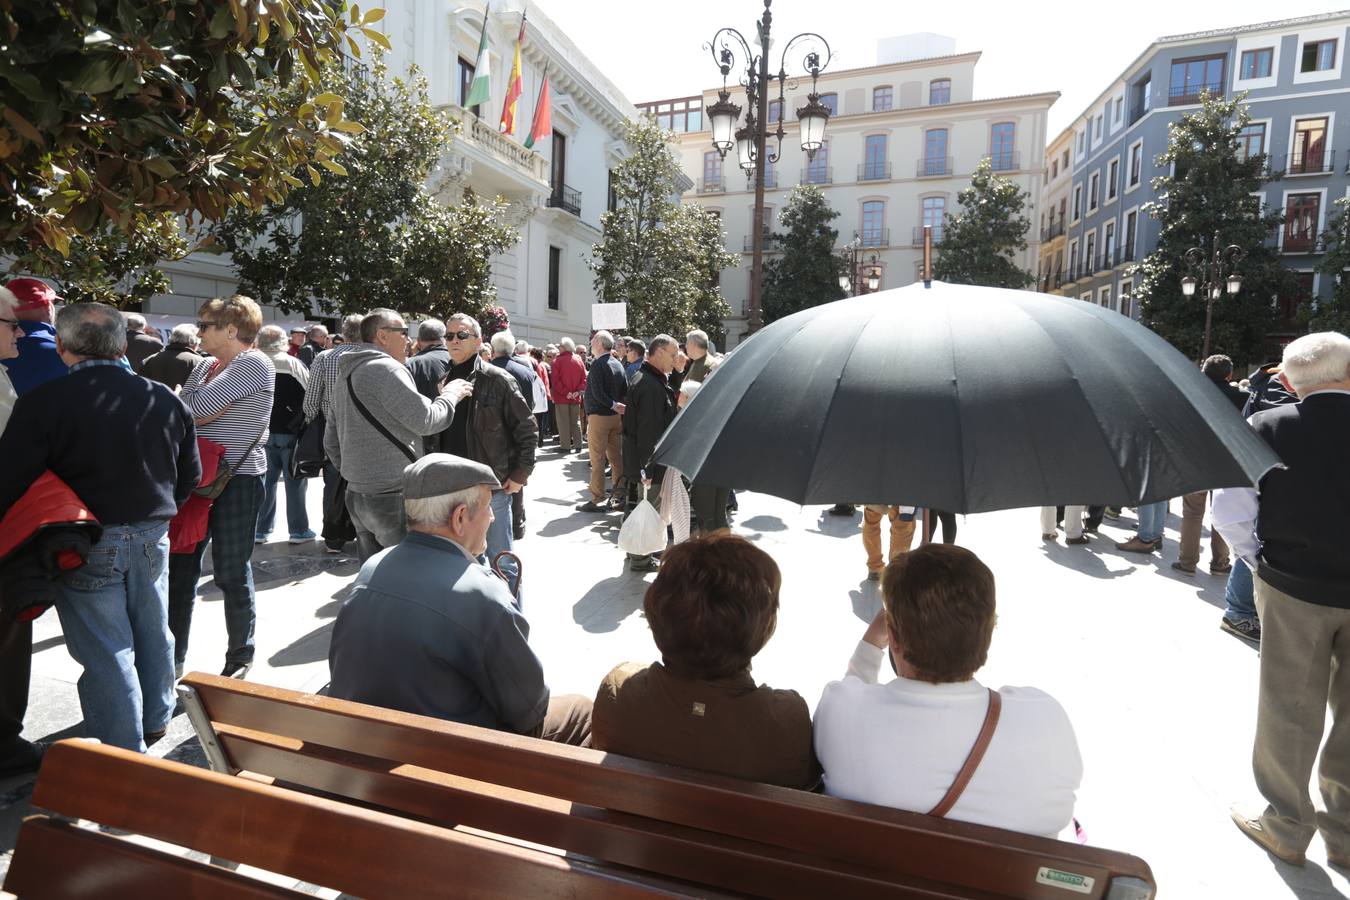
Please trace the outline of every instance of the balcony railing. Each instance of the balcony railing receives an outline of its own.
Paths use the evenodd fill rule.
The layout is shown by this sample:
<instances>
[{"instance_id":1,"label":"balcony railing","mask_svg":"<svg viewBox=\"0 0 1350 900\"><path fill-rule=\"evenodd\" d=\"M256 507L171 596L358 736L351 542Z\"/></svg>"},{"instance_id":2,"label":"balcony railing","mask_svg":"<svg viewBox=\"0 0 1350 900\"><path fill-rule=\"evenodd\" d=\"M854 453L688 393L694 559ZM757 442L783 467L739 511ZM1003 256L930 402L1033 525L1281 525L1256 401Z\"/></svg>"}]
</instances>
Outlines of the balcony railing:
<instances>
[{"instance_id":1,"label":"balcony railing","mask_svg":"<svg viewBox=\"0 0 1350 900\"><path fill-rule=\"evenodd\" d=\"M1124 263L1134 262L1135 258L1136 252L1133 246L1125 246L1118 251L1119 257L1116 261L1117 266Z\"/></svg>"},{"instance_id":2,"label":"balcony railing","mask_svg":"<svg viewBox=\"0 0 1350 900\"><path fill-rule=\"evenodd\" d=\"M865 229L859 233L860 246L867 248L889 247L890 243L890 238L889 229L879 228Z\"/></svg>"},{"instance_id":3,"label":"balcony railing","mask_svg":"<svg viewBox=\"0 0 1350 900\"><path fill-rule=\"evenodd\" d=\"M929 177L950 176L953 171L953 157L926 157L918 162L916 173L916 177Z\"/></svg>"},{"instance_id":4,"label":"balcony railing","mask_svg":"<svg viewBox=\"0 0 1350 900\"><path fill-rule=\"evenodd\" d=\"M725 178L721 175L713 177L705 177L699 180L698 187L698 194L724 193L725 189Z\"/></svg>"},{"instance_id":5,"label":"balcony railing","mask_svg":"<svg viewBox=\"0 0 1350 900\"><path fill-rule=\"evenodd\" d=\"M764 172L764 186L766 190L776 189L778 186L776 170L772 170ZM747 191L755 191L755 175L752 173L747 176L746 182L747 184Z\"/></svg>"},{"instance_id":6,"label":"balcony railing","mask_svg":"<svg viewBox=\"0 0 1350 900\"><path fill-rule=\"evenodd\" d=\"M1005 151L997 153L991 154L987 157L990 161L993 171L1015 171L1021 169L1020 156L1020 151Z\"/></svg>"},{"instance_id":7,"label":"balcony railing","mask_svg":"<svg viewBox=\"0 0 1350 900\"><path fill-rule=\"evenodd\" d=\"M554 186L553 191L547 202L547 206L561 209L576 216L581 217L581 192L563 184Z\"/></svg>"},{"instance_id":8,"label":"balcony railing","mask_svg":"<svg viewBox=\"0 0 1350 900\"><path fill-rule=\"evenodd\" d=\"M871 161L858 166L858 174L857 178L858 182L890 180L892 176L891 161Z\"/></svg>"},{"instance_id":9,"label":"balcony railing","mask_svg":"<svg viewBox=\"0 0 1350 900\"><path fill-rule=\"evenodd\" d=\"M1218 98L1223 97L1223 89L1224 85L1222 81L1194 85L1170 86L1168 100L1169 106L1199 103L1201 94L1207 92L1212 96Z\"/></svg>"},{"instance_id":10,"label":"balcony railing","mask_svg":"<svg viewBox=\"0 0 1350 900\"><path fill-rule=\"evenodd\" d=\"M763 234L762 246L763 252L781 252L781 237L765 230ZM743 247L743 252L748 253L752 252L753 248L753 234L749 234L744 236Z\"/></svg>"},{"instance_id":11,"label":"balcony railing","mask_svg":"<svg viewBox=\"0 0 1350 900\"><path fill-rule=\"evenodd\" d=\"M1063 282L1063 269L1057 269L1053 272L1045 272L1041 280L1041 291L1043 292L1059 288Z\"/></svg>"},{"instance_id":12,"label":"balcony railing","mask_svg":"<svg viewBox=\"0 0 1350 900\"><path fill-rule=\"evenodd\" d=\"M827 166L811 166L801 170L801 184L832 184L832 168Z\"/></svg>"},{"instance_id":13,"label":"balcony railing","mask_svg":"<svg viewBox=\"0 0 1350 900\"><path fill-rule=\"evenodd\" d=\"M1315 151L1298 152L1284 156L1281 167L1286 175L1309 175L1331 173L1334 169L1334 159L1335 151L1320 149Z\"/></svg>"},{"instance_id":14,"label":"balcony railing","mask_svg":"<svg viewBox=\"0 0 1350 900\"><path fill-rule=\"evenodd\" d=\"M1306 253L1317 252L1317 237L1316 232L1311 230L1304 232L1285 232L1282 247L1283 251L1287 253Z\"/></svg>"},{"instance_id":15,"label":"balcony railing","mask_svg":"<svg viewBox=\"0 0 1350 900\"><path fill-rule=\"evenodd\" d=\"M912 232L912 246L922 246L924 241L924 230L923 226L915 226ZM942 236L942 225L931 226L933 244L940 243Z\"/></svg>"},{"instance_id":16,"label":"balcony railing","mask_svg":"<svg viewBox=\"0 0 1350 900\"><path fill-rule=\"evenodd\" d=\"M1065 228L1063 220L1057 222L1053 222L1045 228L1041 229L1041 242L1047 242L1057 237L1062 236L1065 232Z\"/></svg>"}]
</instances>

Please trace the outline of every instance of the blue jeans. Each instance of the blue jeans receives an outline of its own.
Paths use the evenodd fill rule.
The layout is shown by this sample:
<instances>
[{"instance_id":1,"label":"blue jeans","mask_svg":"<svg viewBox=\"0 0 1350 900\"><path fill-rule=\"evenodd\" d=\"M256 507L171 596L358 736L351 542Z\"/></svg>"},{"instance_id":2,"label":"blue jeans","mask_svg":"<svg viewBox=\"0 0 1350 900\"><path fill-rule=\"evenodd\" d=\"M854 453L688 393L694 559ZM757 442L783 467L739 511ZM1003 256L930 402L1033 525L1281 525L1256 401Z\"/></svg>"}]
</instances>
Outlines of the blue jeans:
<instances>
[{"instance_id":1,"label":"blue jeans","mask_svg":"<svg viewBox=\"0 0 1350 900\"><path fill-rule=\"evenodd\" d=\"M1167 500L1142 505L1137 508L1138 516L1138 522L1137 535L1141 541L1149 542L1160 539L1163 535L1168 506Z\"/></svg>"},{"instance_id":2,"label":"blue jeans","mask_svg":"<svg viewBox=\"0 0 1350 900\"><path fill-rule=\"evenodd\" d=\"M69 653L84 668L77 685L87 736L132 751L145 752L144 733L166 729L174 704L174 645L168 624L168 522L147 521L133 524L107 526L82 567L60 575L61 596L55 605Z\"/></svg>"},{"instance_id":3,"label":"blue jeans","mask_svg":"<svg viewBox=\"0 0 1350 900\"><path fill-rule=\"evenodd\" d=\"M235 475L212 505L209 516L208 536L212 551L214 581L222 593L228 644L226 664L251 664L254 656L255 599L251 565L258 508L263 492L261 475ZM203 540L191 553L172 554L170 562L169 589L170 626L175 640L175 661L181 665L185 660L196 592L208 540Z\"/></svg>"},{"instance_id":4,"label":"blue jeans","mask_svg":"<svg viewBox=\"0 0 1350 900\"><path fill-rule=\"evenodd\" d=\"M265 449L268 466L264 481L264 493L256 527L257 535L269 535L274 527L276 507L277 484L280 477L285 482L287 527L290 535L300 535L310 530L306 506L306 491L308 479L293 479L290 473L291 461L297 439L296 435L271 433L265 445Z\"/></svg>"},{"instance_id":5,"label":"blue jeans","mask_svg":"<svg viewBox=\"0 0 1350 900\"><path fill-rule=\"evenodd\" d=\"M1232 569L1226 584L1225 595L1227 606L1223 617L1235 622L1258 619L1254 599L1254 591L1253 574L1246 564L1239 558L1234 557L1232 561Z\"/></svg>"},{"instance_id":6,"label":"blue jeans","mask_svg":"<svg viewBox=\"0 0 1350 900\"><path fill-rule=\"evenodd\" d=\"M512 495L503 490L494 490L491 495L491 506L493 514L493 522L489 525L487 536L486 562L490 567L497 553L513 549L512 510ZM508 576L510 588L515 591L519 582L519 574L513 561L503 558L501 569ZM516 605L519 610L523 607L523 592L517 597Z\"/></svg>"}]
</instances>

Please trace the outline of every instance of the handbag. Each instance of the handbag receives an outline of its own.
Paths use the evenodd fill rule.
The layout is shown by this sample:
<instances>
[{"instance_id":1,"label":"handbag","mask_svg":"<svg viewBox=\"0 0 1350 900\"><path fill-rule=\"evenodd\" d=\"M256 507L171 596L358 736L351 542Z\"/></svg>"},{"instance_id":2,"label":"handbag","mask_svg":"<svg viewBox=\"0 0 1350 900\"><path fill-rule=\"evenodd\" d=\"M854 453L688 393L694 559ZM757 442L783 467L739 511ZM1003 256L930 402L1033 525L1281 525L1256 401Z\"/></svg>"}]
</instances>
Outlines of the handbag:
<instances>
[{"instance_id":1,"label":"handbag","mask_svg":"<svg viewBox=\"0 0 1350 900\"><path fill-rule=\"evenodd\" d=\"M347 384L350 397L363 417L380 433L392 443L406 456L410 463L416 462L418 458L410 448L400 441L384 426L379 422L362 402L355 392L352 382L353 371L347 377Z\"/></svg>"},{"instance_id":2,"label":"handbag","mask_svg":"<svg viewBox=\"0 0 1350 900\"><path fill-rule=\"evenodd\" d=\"M334 486L331 497L324 506L322 538L329 544L338 545L355 540L357 536L355 527L345 503L347 488L347 480L339 476Z\"/></svg>"},{"instance_id":3,"label":"handbag","mask_svg":"<svg viewBox=\"0 0 1350 900\"><path fill-rule=\"evenodd\" d=\"M618 539L618 548L633 556L645 556L664 550L667 543L666 523L650 501L646 499L646 489L644 485L641 489L642 498L629 515L622 525Z\"/></svg>"},{"instance_id":4,"label":"handbag","mask_svg":"<svg viewBox=\"0 0 1350 900\"><path fill-rule=\"evenodd\" d=\"M209 482L199 486L193 490L193 494L204 497L210 500L215 500L222 494L229 482L243 463L257 446L268 427L265 422L262 430L241 457L237 463L230 467L220 467L215 477Z\"/></svg>"},{"instance_id":5,"label":"handbag","mask_svg":"<svg viewBox=\"0 0 1350 900\"><path fill-rule=\"evenodd\" d=\"M291 458L290 474L293 480L321 476L326 460L324 441L326 423L324 415L320 412L309 422L303 425L299 430Z\"/></svg>"}]
</instances>

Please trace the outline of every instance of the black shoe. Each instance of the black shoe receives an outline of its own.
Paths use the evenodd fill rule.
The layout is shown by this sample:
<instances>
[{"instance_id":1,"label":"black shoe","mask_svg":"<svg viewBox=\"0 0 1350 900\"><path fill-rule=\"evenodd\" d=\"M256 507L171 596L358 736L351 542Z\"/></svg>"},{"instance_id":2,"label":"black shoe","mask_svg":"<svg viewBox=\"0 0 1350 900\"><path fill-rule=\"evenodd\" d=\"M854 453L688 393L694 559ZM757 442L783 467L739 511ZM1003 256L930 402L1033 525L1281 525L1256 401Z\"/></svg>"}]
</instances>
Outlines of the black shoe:
<instances>
[{"instance_id":1,"label":"black shoe","mask_svg":"<svg viewBox=\"0 0 1350 900\"><path fill-rule=\"evenodd\" d=\"M243 679L251 668L252 663L227 662L221 672L221 677Z\"/></svg>"},{"instance_id":2,"label":"black shoe","mask_svg":"<svg viewBox=\"0 0 1350 900\"><path fill-rule=\"evenodd\" d=\"M334 541L326 541L325 546L326 552L330 554L337 554L341 553L345 544L344 542Z\"/></svg>"},{"instance_id":3,"label":"black shoe","mask_svg":"<svg viewBox=\"0 0 1350 900\"><path fill-rule=\"evenodd\" d=\"M1221 621L1221 630L1240 638L1254 642L1259 644L1261 635L1260 621L1255 619L1234 620L1224 617Z\"/></svg>"},{"instance_id":4,"label":"black shoe","mask_svg":"<svg viewBox=\"0 0 1350 900\"><path fill-rule=\"evenodd\" d=\"M513 530L513 540L518 541L522 540L525 536L526 532L525 528L521 527Z\"/></svg>"},{"instance_id":5,"label":"black shoe","mask_svg":"<svg viewBox=\"0 0 1350 900\"><path fill-rule=\"evenodd\" d=\"M579 511L589 513L604 513L609 511L609 507L608 503L601 505L592 501L588 501L575 508Z\"/></svg>"},{"instance_id":6,"label":"black shoe","mask_svg":"<svg viewBox=\"0 0 1350 900\"><path fill-rule=\"evenodd\" d=\"M828 510L828 514L834 516L853 516L856 512L855 506L851 504L840 503L834 505Z\"/></svg>"},{"instance_id":7,"label":"black shoe","mask_svg":"<svg viewBox=\"0 0 1350 900\"><path fill-rule=\"evenodd\" d=\"M147 747L152 746L160 740L164 738L166 731L164 728L159 730L150 732L146 732L143 736L143 740Z\"/></svg>"},{"instance_id":8,"label":"black shoe","mask_svg":"<svg viewBox=\"0 0 1350 900\"><path fill-rule=\"evenodd\" d=\"M0 749L0 778L9 777L33 773L39 770L46 747L42 744L15 737Z\"/></svg>"},{"instance_id":9,"label":"black shoe","mask_svg":"<svg viewBox=\"0 0 1350 900\"><path fill-rule=\"evenodd\" d=\"M647 557L642 559L630 561L630 572L643 573L657 571L659 567L659 563L655 558Z\"/></svg>"}]
</instances>

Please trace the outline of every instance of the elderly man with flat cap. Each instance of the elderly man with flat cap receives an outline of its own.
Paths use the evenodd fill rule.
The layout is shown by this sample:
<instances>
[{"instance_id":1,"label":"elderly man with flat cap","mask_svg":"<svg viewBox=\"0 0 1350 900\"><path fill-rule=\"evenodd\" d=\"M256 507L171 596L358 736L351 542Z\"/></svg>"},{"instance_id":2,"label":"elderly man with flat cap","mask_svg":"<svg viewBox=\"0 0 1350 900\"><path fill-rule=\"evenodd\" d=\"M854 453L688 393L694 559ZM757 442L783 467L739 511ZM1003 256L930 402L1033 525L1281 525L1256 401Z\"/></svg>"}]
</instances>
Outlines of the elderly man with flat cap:
<instances>
[{"instance_id":1,"label":"elderly man with flat cap","mask_svg":"<svg viewBox=\"0 0 1350 900\"><path fill-rule=\"evenodd\" d=\"M528 645L529 624L517 609L505 581L481 562L493 518L491 491L502 487L489 466L453 455L433 452L405 468L402 488L409 533L395 546L377 553L364 563L350 596L337 616L329 653L331 676L330 696L575 745L590 746L591 700L580 696L550 697L539 660Z\"/></svg>"}]
</instances>

